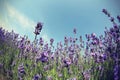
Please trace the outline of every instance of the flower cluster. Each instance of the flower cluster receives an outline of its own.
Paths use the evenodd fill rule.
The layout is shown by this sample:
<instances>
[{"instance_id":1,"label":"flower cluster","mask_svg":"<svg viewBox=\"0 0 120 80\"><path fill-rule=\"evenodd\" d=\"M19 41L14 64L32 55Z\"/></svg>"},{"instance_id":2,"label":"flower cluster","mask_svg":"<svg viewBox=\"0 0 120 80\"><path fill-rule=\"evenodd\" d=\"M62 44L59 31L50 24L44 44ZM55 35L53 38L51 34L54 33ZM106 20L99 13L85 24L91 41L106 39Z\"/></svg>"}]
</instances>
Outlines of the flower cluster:
<instances>
[{"instance_id":1,"label":"flower cluster","mask_svg":"<svg viewBox=\"0 0 120 80\"><path fill-rule=\"evenodd\" d=\"M77 30L75 27L73 30L74 37L70 36L65 36L63 42L58 42L56 47L55 45L54 47L54 40L56 39L50 38L49 43L44 41L44 40L41 36L40 39L37 39L37 35L39 35L42 29L43 25L39 22L35 28L35 33L34 31L35 36L35 40L32 42L29 40L27 36L21 37L13 31L11 32L5 31L4 29L0 28L0 70L1 70L0 74L5 73L6 75L9 71L13 74L7 76L8 79L17 80L27 80L25 79L32 80L111 80L119 80L120 78L120 25L118 25L114 17L111 16L106 9L103 9L102 12L109 17L111 22L113 23L113 27L109 29L105 28L104 35L97 36L95 33L85 35L87 40L83 42L83 39L81 35L78 39L76 36L77 32ZM119 15L115 18L117 18L118 22L120 22L120 17Z\"/></svg>"},{"instance_id":2,"label":"flower cluster","mask_svg":"<svg viewBox=\"0 0 120 80\"><path fill-rule=\"evenodd\" d=\"M25 71L23 63L19 65L18 68L18 75L20 80L22 80L23 76L25 75Z\"/></svg>"},{"instance_id":3,"label":"flower cluster","mask_svg":"<svg viewBox=\"0 0 120 80\"><path fill-rule=\"evenodd\" d=\"M34 80L40 80L42 76L40 74L36 74L33 79Z\"/></svg>"}]
</instances>

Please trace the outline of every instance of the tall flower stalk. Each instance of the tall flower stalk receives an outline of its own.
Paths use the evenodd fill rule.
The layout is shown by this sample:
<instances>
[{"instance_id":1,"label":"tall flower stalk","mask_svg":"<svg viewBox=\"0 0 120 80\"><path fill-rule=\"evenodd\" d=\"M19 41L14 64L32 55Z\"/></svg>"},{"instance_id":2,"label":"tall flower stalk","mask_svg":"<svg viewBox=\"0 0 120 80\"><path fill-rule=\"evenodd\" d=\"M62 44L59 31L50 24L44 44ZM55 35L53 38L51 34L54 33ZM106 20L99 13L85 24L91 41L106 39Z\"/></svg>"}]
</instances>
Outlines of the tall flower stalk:
<instances>
[{"instance_id":1,"label":"tall flower stalk","mask_svg":"<svg viewBox=\"0 0 120 80\"><path fill-rule=\"evenodd\" d=\"M35 27L35 32L34 30L35 37L34 41L35 40L37 39L37 35L39 35L42 29L43 25L41 22L40 23L39 21Z\"/></svg>"}]
</instances>

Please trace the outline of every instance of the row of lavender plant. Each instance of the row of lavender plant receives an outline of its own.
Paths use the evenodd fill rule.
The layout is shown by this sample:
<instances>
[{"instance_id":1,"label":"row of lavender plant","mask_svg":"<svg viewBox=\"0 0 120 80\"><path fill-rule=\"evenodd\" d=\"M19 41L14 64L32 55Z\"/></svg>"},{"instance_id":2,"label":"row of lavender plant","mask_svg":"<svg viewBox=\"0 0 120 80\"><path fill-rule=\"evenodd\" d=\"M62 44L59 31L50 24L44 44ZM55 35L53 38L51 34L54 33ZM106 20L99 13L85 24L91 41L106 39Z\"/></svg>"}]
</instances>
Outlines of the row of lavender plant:
<instances>
[{"instance_id":1,"label":"row of lavender plant","mask_svg":"<svg viewBox=\"0 0 120 80\"><path fill-rule=\"evenodd\" d=\"M75 37L64 37L64 42L59 42L58 41L57 46L53 46L54 40L52 37L49 42L50 43L45 42L42 37L39 39L37 39L37 36L40 35L43 25L42 23L38 23L35 28L35 33L34 31L35 36L35 40L32 42L29 40L27 36L22 37L12 31L12 32L5 31L4 29L0 28L0 75L4 76L7 78L5 79L14 80L119 80L120 78L120 27L113 17L108 13L106 9L103 9L103 13L109 17L111 22L113 23L113 27L109 29L105 28L104 35L96 36L95 32L91 34L86 34L86 41L83 41L82 36L78 38L74 36ZM73 33L75 35L77 34L77 30L75 29L74 28ZM119 23L120 21L120 16L117 16L117 19Z\"/></svg>"}]
</instances>

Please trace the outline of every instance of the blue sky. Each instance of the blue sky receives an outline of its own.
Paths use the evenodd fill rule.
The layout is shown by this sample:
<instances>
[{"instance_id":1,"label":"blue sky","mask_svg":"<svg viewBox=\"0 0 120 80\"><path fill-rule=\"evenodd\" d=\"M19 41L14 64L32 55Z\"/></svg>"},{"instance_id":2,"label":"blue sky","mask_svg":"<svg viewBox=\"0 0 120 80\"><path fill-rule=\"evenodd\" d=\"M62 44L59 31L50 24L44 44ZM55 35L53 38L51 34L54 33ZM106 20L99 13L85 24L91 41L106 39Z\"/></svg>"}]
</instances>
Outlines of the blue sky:
<instances>
[{"instance_id":1,"label":"blue sky","mask_svg":"<svg viewBox=\"0 0 120 80\"><path fill-rule=\"evenodd\" d=\"M62 41L64 38L64 36L73 36L72 30L75 28L77 29L77 36L81 36L79 35L85 36L85 34L89 34L93 32L97 34L98 35L103 34L105 26L110 27L112 26L107 16L106 16L101 12L103 8L106 8L114 17L119 14L120 14L120 10L119 5L120 1L118 0L0 0L0 26L1 26L7 30L11 31L13 28L13 30L21 35L28 35L28 36L32 41L34 38L34 33L33 35L34 30L34 26L36 26L37 22L41 22L44 24L43 29L40 36L44 38L47 42L50 38L54 38L56 43L57 42Z\"/></svg>"}]
</instances>

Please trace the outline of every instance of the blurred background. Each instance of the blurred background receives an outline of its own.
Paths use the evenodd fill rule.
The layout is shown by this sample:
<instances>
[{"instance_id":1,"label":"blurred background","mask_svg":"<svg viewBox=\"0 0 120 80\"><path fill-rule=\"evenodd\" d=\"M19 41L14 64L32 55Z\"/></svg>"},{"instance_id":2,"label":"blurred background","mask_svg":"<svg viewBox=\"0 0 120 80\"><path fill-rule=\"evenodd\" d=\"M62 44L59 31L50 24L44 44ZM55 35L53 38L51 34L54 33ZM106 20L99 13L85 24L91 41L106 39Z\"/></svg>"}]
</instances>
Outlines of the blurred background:
<instances>
[{"instance_id":1,"label":"blurred background","mask_svg":"<svg viewBox=\"0 0 120 80\"><path fill-rule=\"evenodd\" d=\"M81 34L85 39L85 34L95 33L98 35L100 35L104 33L105 26L106 27L111 27L112 25L113 24L109 21L107 16L102 13L102 9L104 8L108 10L108 12L110 12L113 17L117 17L115 16L120 15L120 10L119 3L120 5L120 0L0 0L0 26L9 31L14 30L14 32L18 33L23 36L23 35L27 35L29 38L29 39L33 41L35 36L33 32L34 32L34 27L36 26L37 22L41 22L43 23L43 27L42 32L41 32L39 37L43 37L45 41L49 41L50 38L54 38L56 43L64 40L64 36L74 36L73 33L73 28L76 28L77 30L77 35L75 36L79 37Z\"/></svg>"}]
</instances>

